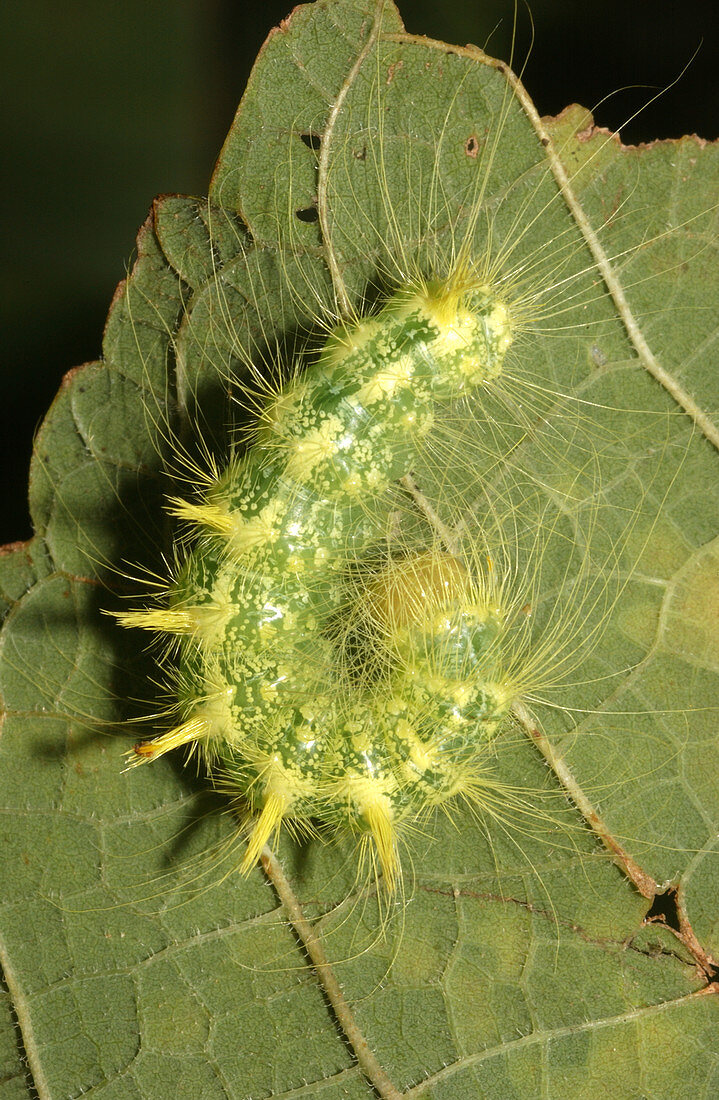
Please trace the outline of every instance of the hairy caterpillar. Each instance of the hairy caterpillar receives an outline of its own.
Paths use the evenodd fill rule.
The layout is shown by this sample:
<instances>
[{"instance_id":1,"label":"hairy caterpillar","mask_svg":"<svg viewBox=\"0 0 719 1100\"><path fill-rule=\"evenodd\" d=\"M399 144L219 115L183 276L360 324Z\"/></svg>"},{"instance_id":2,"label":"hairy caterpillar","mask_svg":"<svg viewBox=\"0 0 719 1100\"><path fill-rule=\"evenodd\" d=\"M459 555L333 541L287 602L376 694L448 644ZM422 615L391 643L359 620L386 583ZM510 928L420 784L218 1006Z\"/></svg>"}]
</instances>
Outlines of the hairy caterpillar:
<instances>
[{"instance_id":1,"label":"hairy caterpillar","mask_svg":"<svg viewBox=\"0 0 719 1100\"><path fill-rule=\"evenodd\" d=\"M174 501L172 511L195 528L200 538L168 590L169 607L120 614L120 622L180 639L175 689L180 720L169 731L135 749L133 765L185 744L200 749L219 774L219 786L246 799L258 815L242 867L247 872L282 821L311 834L317 822L372 835L389 890L398 878L397 823L419 821L429 810L462 793L482 801L478 765L517 691L501 677L497 637L506 612L479 577L468 576L464 588L450 582L462 565L435 547L399 556L407 573L398 588L412 605L412 580L434 577L439 588L428 587L425 604L378 687L366 671L374 660L372 601L362 594L346 595L345 574L363 570L363 557L385 539L388 564L377 583L398 572L392 537L384 531L397 500L388 492L390 485L411 474L419 456L418 444L432 433L436 404L458 399L498 377L517 319L483 270L467 260L482 203L474 196L471 216L444 261L447 274L427 279L397 227L393 227L405 284L368 317L352 317L332 332L315 362L260 409L260 430L251 449L206 484L200 502ZM327 630L343 633L342 620L364 619L364 640L354 644L351 674L341 673L342 657ZM440 588L456 589L445 607ZM492 439L491 463L503 459Z\"/></svg>"},{"instance_id":2,"label":"hairy caterpillar","mask_svg":"<svg viewBox=\"0 0 719 1100\"><path fill-rule=\"evenodd\" d=\"M135 749L135 764L187 743L219 770L221 786L248 799L258 816L242 867L247 872L285 818L311 832L316 820L371 833L390 889L397 875L396 825L472 786L471 762L508 710L509 691L488 656L495 644L502 612L459 581L460 562L447 556L413 557L386 567L403 578L396 583L384 578L387 606L423 600L400 635L387 684L356 687L375 651L371 636L356 645L351 673L343 677L328 634L331 620L358 614L343 593L343 575L361 566L363 556L384 534L392 483L412 473L418 440L430 433L436 405L488 381L498 373L512 334L506 306L459 271L445 284L403 289L371 318L332 334L315 363L262 410L262 434L245 456L230 464L205 490L201 504L176 501L172 510L197 528L200 540L169 590L169 608L121 614L122 625L144 627L183 639L176 677L182 715L178 726ZM387 617L396 634L400 608ZM365 600L364 615L371 620L372 601Z\"/></svg>"}]
</instances>

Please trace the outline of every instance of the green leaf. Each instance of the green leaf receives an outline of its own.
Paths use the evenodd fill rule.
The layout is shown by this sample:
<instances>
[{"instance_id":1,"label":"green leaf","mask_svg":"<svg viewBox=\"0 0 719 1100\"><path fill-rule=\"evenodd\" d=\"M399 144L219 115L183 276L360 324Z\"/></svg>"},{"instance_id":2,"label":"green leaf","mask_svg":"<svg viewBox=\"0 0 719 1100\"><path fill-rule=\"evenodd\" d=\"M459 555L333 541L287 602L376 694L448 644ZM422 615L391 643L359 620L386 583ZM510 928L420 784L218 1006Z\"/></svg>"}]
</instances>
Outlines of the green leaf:
<instances>
[{"instance_id":1,"label":"green leaf","mask_svg":"<svg viewBox=\"0 0 719 1100\"><path fill-rule=\"evenodd\" d=\"M138 240L137 263L109 311L102 360L69 374L38 435L29 479L35 540L0 559L3 811L0 880L0 955L7 983L0 1095L63 1098L89 1092L103 1100L287 1095L356 1098L409 1092L413 1098L711 1096L719 1083L716 989L708 984L719 952L719 739L716 732L719 658L716 428L717 149L690 138L630 150L588 127L587 113L575 107L547 124L561 165L500 67L478 53L404 35L394 7L366 0L321 0L297 10L263 49L217 166L207 202L175 197L158 200ZM152 659L103 613L140 588L142 571L161 572L171 537L162 495L182 491L178 443L199 462L197 430L211 452L221 452L229 374L253 392L249 361L286 360L322 314L358 305L377 270L392 273L398 239L432 259L463 238L480 187L483 215L472 228L478 254L491 245L550 292L550 308L516 349L516 381L543 378L530 437L521 423L505 425L526 530L538 519L517 471L526 475L553 516L533 615L550 623L568 565L590 562L575 631L604 627L573 666L531 701L543 733L515 726L500 737L492 767L526 806L502 823L464 811L430 822L406 845L407 897L390 909L358 881L352 843L280 844L285 878L236 875L241 845L223 803L175 759L124 773L122 755L136 735L124 722L153 708ZM471 423L461 441L468 458L456 475L458 499L469 464L483 462ZM562 505L570 492L594 523L574 528ZM669 885L677 892L674 916L663 921L657 896ZM12 1025L17 1025L31 1076L24 1074ZM500 425L511 408L486 398ZM307 928L281 904L301 903ZM432 461L420 473L431 497ZM667 374L658 377L643 338Z\"/></svg>"}]
</instances>

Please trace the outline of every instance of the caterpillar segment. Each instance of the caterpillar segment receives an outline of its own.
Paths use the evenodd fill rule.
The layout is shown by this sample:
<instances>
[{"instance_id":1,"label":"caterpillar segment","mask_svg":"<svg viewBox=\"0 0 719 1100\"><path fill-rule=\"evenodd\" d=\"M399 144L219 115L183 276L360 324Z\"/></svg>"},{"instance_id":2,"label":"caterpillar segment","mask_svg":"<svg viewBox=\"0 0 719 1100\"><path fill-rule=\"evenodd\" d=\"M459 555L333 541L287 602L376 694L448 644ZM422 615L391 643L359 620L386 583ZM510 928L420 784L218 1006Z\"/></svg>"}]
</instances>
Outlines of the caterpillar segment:
<instances>
[{"instance_id":1,"label":"caterpillar segment","mask_svg":"<svg viewBox=\"0 0 719 1100\"><path fill-rule=\"evenodd\" d=\"M430 435L438 406L497 377L512 336L510 312L487 288L456 289L449 281L396 292L375 316L332 331L313 364L264 403L253 445L204 486L196 501L171 500L168 510L187 527L180 546L193 542L168 589L166 607L120 613L120 624L154 631L176 656L171 675L180 720L175 728L132 750L131 767L184 744L201 752L219 785L250 806L253 821L241 871L246 874L285 821L301 831L315 831L315 823L372 837L387 891L395 888L400 873L397 838L402 825L468 788L476 759L508 709L506 698L491 687L498 676L502 616L457 559L436 548L393 554L389 532L393 484L410 472L422 442ZM391 547L378 567L376 546Z\"/></svg>"}]
</instances>

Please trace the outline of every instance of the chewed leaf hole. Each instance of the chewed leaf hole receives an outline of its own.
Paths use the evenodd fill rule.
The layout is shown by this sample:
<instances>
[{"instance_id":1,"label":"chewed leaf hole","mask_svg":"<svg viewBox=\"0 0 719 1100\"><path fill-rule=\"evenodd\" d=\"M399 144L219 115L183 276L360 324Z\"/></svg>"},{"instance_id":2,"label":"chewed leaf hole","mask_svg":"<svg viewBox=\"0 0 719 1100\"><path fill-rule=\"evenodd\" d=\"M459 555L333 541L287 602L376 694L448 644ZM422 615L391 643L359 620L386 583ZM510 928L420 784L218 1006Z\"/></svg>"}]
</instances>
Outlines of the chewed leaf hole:
<instances>
[{"instance_id":1,"label":"chewed leaf hole","mask_svg":"<svg viewBox=\"0 0 719 1100\"><path fill-rule=\"evenodd\" d=\"M657 893L644 919L645 923L662 923L677 933L681 931L677 905L677 894L675 888L671 887L662 893Z\"/></svg>"},{"instance_id":2,"label":"chewed leaf hole","mask_svg":"<svg viewBox=\"0 0 719 1100\"><path fill-rule=\"evenodd\" d=\"M313 223L318 221L319 216L316 204L309 205L310 206L296 210L295 213L296 217L303 223Z\"/></svg>"},{"instance_id":3,"label":"chewed leaf hole","mask_svg":"<svg viewBox=\"0 0 719 1100\"><path fill-rule=\"evenodd\" d=\"M319 151L321 144L321 135L314 132L306 132L301 134L300 133L300 138L306 146L314 151Z\"/></svg>"},{"instance_id":4,"label":"chewed leaf hole","mask_svg":"<svg viewBox=\"0 0 719 1100\"><path fill-rule=\"evenodd\" d=\"M671 887L662 893L656 895L644 919L644 923L663 924L681 937L686 944L687 941L687 927L683 928L679 912L677 888ZM705 973L708 984L719 983L719 966L713 964L707 957L701 960L702 969Z\"/></svg>"}]
</instances>

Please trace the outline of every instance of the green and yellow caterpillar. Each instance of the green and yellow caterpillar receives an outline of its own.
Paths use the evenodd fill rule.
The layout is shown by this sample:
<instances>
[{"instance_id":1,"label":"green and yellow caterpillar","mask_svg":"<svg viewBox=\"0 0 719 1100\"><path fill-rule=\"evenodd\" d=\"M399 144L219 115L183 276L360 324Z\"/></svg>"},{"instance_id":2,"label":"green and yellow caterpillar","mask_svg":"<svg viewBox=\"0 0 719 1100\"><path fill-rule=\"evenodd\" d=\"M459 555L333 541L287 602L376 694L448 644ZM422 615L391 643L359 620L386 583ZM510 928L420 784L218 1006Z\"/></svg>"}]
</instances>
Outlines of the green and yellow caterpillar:
<instances>
[{"instance_id":1,"label":"green and yellow caterpillar","mask_svg":"<svg viewBox=\"0 0 719 1100\"><path fill-rule=\"evenodd\" d=\"M476 756L509 708L510 697L500 681L502 610L486 584L443 548L392 548L390 486L410 473L420 444L431 432L437 406L497 378L512 337L510 311L491 289L457 277L400 291L375 316L332 331L314 364L265 402L254 445L205 488L201 502L173 501L172 512L195 532L196 540L168 587L166 607L119 614L122 625L149 629L178 642L174 689L181 717L171 730L134 748L133 765L185 744L200 751L222 787L246 800L256 816L242 867L246 873L282 822L311 833L315 822L372 836L387 888L393 890L399 870L396 837L402 822L473 788ZM380 548L385 563L363 569Z\"/></svg>"}]
</instances>

